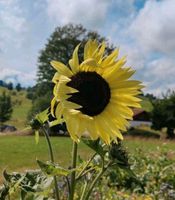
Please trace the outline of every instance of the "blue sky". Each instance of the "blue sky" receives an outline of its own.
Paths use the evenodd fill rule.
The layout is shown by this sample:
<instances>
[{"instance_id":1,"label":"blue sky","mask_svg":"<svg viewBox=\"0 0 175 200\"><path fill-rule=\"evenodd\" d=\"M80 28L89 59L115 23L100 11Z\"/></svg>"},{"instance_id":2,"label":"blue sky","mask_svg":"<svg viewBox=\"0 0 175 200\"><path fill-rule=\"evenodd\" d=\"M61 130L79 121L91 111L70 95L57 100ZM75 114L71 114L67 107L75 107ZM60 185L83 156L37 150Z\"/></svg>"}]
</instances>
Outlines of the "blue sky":
<instances>
[{"instance_id":1,"label":"blue sky","mask_svg":"<svg viewBox=\"0 0 175 200\"><path fill-rule=\"evenodd\" d=\"M39 52L44 46L55 27L71 23L81 24L88 29L97 31L117 47L120 47L120 56L127 55L127 65L131 66L137 70L135 77L139 80L143 81L146 86L145 92L153 93L159 95L169 89L175 89L175 4L174 0L96 0L63 0L0 0L0 79L12 80L11 76L26 86L30 85L35 83L37 67L37 59Z\"/></svg>"}]
</instances>

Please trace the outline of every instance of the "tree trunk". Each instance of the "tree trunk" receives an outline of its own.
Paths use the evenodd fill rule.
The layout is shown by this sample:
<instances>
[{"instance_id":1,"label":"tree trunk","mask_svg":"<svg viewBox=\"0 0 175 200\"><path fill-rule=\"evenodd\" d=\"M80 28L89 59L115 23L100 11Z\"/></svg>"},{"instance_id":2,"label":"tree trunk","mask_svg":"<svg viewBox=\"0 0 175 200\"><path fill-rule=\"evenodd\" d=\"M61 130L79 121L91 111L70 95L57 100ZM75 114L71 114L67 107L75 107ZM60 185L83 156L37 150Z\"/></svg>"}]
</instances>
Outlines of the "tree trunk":
<instances>
[{"instance_id":1,"label":"tree trunk","mask_svg":"<svg viewBox=\"0 0 175 200\"><path fill-rule=\"evenodd\" d=\"M168 139L172 139L175 138L174 129L175 128L167 127L167 137Z\"/></svg>"}]
</instances>

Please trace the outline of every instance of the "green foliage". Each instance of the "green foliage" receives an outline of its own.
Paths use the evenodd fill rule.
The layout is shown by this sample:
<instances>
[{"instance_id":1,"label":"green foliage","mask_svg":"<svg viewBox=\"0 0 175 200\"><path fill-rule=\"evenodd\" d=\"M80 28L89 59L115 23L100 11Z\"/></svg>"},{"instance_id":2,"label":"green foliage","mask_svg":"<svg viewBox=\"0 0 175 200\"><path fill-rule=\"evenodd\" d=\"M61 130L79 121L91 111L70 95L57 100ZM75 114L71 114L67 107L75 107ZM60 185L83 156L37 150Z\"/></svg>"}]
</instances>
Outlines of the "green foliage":
<instances>
[{"instance_id":1,"label":"green foliage","mask_svg":"<svg viewBox=\"0 0 175 200\"><path fill-rule=\"evenodd\" d=\"M22 90L21 84L19 82L16 86L16 89L18 92Z\"/></svg>"},{"instance_id":2,"label":"green foliage","mask_svg":"<svg viewBox=\"0 0 175 200\"><path fill-rule=\"evenodd\" d=\"M102 157L104 157L104 156L106 152L106 150L102 147L100 139L95 140L95 141L87 139L82 139L83 143L87 145L87 146L93 150Z\"/></svg>"},{"instance_id":3,"label":"green foliage","mask_svg":"<svg viewBox=\"0 0 175 200\"><path fill-rule=\"evenodd\" d=\"M64 168L50 162L45 163L41 161L37 160L37 162L39 166L44 173L49 176L54 176L59 175L66 176L72 172L72 170L64 169Z\"/></svg>"},{"instance_id":4,"label":"green foliage","mask_svg":"<svg viewBox=\"0 0 175 200\"><path fill-rule=\"evenodd\" d=\"M167 132L168 136L166 137L170 138L174 138L175 118L175 92L173 92L166 96L165 95L164 99L160 99L156 101L155 100L154 106L153 113L152 111L152 116L153 128L159 130L162 128L167 127Z\"/></svg>"},{"instance_id":5,"label":"green foliage","mask_svg":"<svg viewBox=\"0 0 175 200\"><path fill-rule=\"evenodd\" d=\"M34 100L35 94L36 86L32 87L28 87L27 90L26 98L31 99L29 100Z\"/></svg>"},{"instance_id":6,"label":"green foliage","mask_svg":"<svg viewBox=\"0 0 175 200\"><path fill-rule=\"evenodd\" d=\"M104 200L105 199L112 200L114 199L121 200L133 199L154 200L160 199L164 200L175 199L175 178L174 173L175 167L174 160L170 158L169 153L166 149L161 149L163 150L158 149L150 154L143 152L142 149L136 149L134 153L130 155L130 163L132 170L136 175L136 177L132 176L126 171L118 168L110 170L104 176L99 184L95 189L93 194L92 199L96 199L98 196L102 196Z\"/></svg>"},{"instance_id":7,"label":"green foliage","mask_svg":"<svg viewBox=\"0 0 175 200\"><path fill-rule=\"evenodd\" d=\"M147 139L145 138L149 139L148 138L152 139L157 138L157 139L160 138L160 133L158 131L150 129L149 127L132 128L134 127L130 128L126 133L123 134L135 137L141 137Z\"/></svg>"},{"instance_id":8,"label":"green foliage","mask_svg":"<svg viewBox=\"0 0 175 200\"><path fill-rule=\"evenodd\" d=\"M9 90L13 90L13 83L11 82L9 83L7 83L6 86Z\"/></svg>"},{"instance_id":9,"label":"green foliage","mask_svg":"<svg viewBox=\"0 0 175 200\"><path fill-rule=\"evenodd\" d=\"M50 97L49 93L46 93L45 95L41 97L34 101L33 100L33 105L31 109L28 114L28 119L30 120L37 114L48 108L50 105L51 98Z\"/></svg>"},{"instance_id":10,"label":"green foliage","mask_svg":"<svg viewBox=\"0 0 175 200\"><path fill-rule=\"evenodd\" d=\"M12 114L13 108L12 110L12 106L11 97L4 92L3 92L1 96L0 94L0 123L2 123L10 119Z\"/></svg>"},{"instance_id":11,"label":"green foliage","mask_svg":"<svg viewBox=\"0 0 175 200\"><path fill-rule=\"evenodd\" d=\"M118 144L117 144L113 142L110 146L109 149L109 157L112 161L113 159L114 164L119 165L121 168L124 167L129 169L130 165L129 166L128 156L127 152L122 145L120 141Z\"/></svg>"},{"instance_id":12,"label":"green foliage","mask_svg":"<svg viewBox=\"0 0 175 200\"><path fill-rule=\"evenodd\" d=\"M3 173L5 181L5 184L1 187L0 192L0 199L4 200L9 198L9 196L16 199L27 200L33 200L31 199L40 200L53 200L52 196L53 196L52 184L53 180L43 175L41 171L29 171L25 173L16 173L8 174L5 170Z\"/></svg>"},{"instance_id":13,"label":"green foliage","mask_svg":"<svg viewBox=\"0 0 175 200\"><path fill-rule=\"evenodd\" d=\"M143 96L146 98L152 103L157 100L157 97L152 94L148 93Z\"/></svg>"},{"instance_id":14,"label":"green foliage","mask_svg":"<svg viewBox=\"0 0 175 200\"><path fill-rule=\"evenodd\" d=\"M175 152L170 150L164 145L163 149L158 148L151 152L142 151L144 149L137 148L128 156L126 151L121 144L113 144L110 148L110 155L105 154L105 163L117 163L117 165L113 165L110 167L105 164L106 169L103 175L98 181L93 190L90 200L95 199L105 199L112 200L116 199L120 200L137 199L149 200L166 199L175 199L175 174L174 176L175 166L173 156ZM56 174L63 177L68 176L69 178L69 170L65 169L63 171L58 165L51 163L44 163L39 160L39 164L44 172L38 171L29 171L26 173L15 173L9 174L4 172L5 183L0 190L1 199L6 200L7 194L11 193L12 199L19 199L19 196L24 196L20 199L26 200L30 197L37 200L42 199L53 199L53 179L50 175ZM91 183L95 179L95 174L99 172L101 163L101 160L97 154L87 166L87 161L81 160L81 165L86 166L85 170L78 183L77 183L75 199L79 200L82 193L82 189L85 185L85 182ZM67 192L66 181L64 178L59 180L58 187L63 194L62 199L67 199ZM120 163L125 163L124 168ZM18 195L13 198L14 193ZM108 149L104 145L102 148ZM118 167L118 162L122 166ZM48 168L50 176L44 174L48 174ZM128 169L132 169L132 171L128 171ZM63 172L66 170L66 173Z\"/></svg>"},{"instance_id":15,"label":"green foliage","mask_svg":"<svg viewBox=\"0 0 175 200\"><path fill-rule=\"evenodd\" d=\"M141 106L145 111L150 112L153 110L153 106L150 100L148 99L150 98L145 97L141 97L142 101L141 102Z\"/></svg>"}]
</instances>

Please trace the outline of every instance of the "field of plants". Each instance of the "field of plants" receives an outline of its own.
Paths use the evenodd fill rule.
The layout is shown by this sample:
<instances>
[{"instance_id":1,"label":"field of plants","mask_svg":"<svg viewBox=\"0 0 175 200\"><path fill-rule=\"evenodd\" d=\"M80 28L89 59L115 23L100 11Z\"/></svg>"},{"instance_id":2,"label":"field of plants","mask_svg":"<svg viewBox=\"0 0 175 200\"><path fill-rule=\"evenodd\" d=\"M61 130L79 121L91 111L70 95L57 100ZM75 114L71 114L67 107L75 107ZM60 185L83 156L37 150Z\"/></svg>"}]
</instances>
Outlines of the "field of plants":
<instances>
[{"instance_id":1,"label":"field of plants","mask_svg":"<svg viewBox=\"0 0 175 200\"><path fill-rule=\"evenodd\" d=\"M123 141L124 152L118 152L118 159L121 163L106 171L104 175L96 185L92 195L91 199L104 200L108 199L111 200L133 200L137 199L144 200L171 200L175 199L175 173L174 175L175 167L174 159L175 153L175 143L173 142L155 139L144 139L129 137ZM1 136L0 141L0 171L6 169L8 174L14 171L23 172L26 170L39 168L36 162L36 158L43 161L50 160L47 151L47 145L44 137L40 137L39 143L37 146L35 143L34 137L30 136ZM71 151L71 140L66 137L53 137L51 140L53 146L56 163L60 164L64 166L69 166ZM88 148L85 144L81 143L79 147L78 152L81 158L80 160L85 160L94 152ZM79 189L76 194L77 200L82 192ZM80 187L84 184L83 179L76 187ZM123 159L127 151L127 162ZM98 156L93 159L98 164ZM67 152L64 150L66 145ZM1 175L1 184L3 180ZM35 183L35 187L39 183ZM17 199L16 195L13 199ZM122 164L123 160L125 164ZM64 186L60 186L60 188Z\"/></svg>"}]
</instances>

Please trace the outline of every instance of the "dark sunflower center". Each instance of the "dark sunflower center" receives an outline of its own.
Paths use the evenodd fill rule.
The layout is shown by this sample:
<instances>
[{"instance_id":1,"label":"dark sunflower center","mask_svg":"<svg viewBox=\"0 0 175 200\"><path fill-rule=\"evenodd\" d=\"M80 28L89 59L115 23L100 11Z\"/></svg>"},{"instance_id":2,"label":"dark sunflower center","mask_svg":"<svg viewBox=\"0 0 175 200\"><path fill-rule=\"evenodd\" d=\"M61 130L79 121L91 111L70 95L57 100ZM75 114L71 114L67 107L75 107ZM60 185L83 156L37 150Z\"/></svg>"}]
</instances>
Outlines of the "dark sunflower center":
<instances>
[{"instance_id":1,"label":"dark sunflower center","mask_svg":"<svg viewBox=\"0 0 175 200\"><path fill-rule=\"evenodd\" d=\"M108 84L100 75L95 72L80 72L75 75L71 77L71 81L67 83L67 85L78 90L79 92L72 94L72 96L67 100L73 102L82 106L83 107L79 109L82 113L90 116L94 116L100 114L104 109L109 102L110 98L110 89Z\"/></svg>"}]
</instances>

